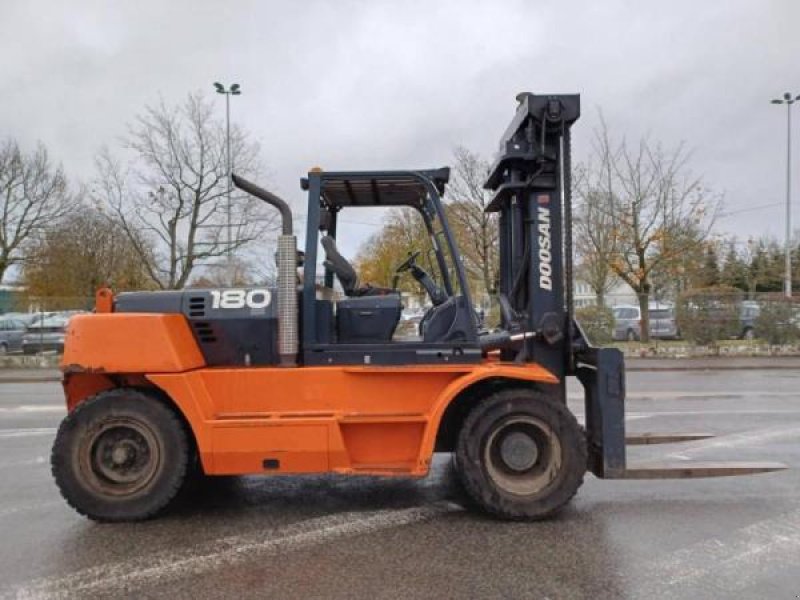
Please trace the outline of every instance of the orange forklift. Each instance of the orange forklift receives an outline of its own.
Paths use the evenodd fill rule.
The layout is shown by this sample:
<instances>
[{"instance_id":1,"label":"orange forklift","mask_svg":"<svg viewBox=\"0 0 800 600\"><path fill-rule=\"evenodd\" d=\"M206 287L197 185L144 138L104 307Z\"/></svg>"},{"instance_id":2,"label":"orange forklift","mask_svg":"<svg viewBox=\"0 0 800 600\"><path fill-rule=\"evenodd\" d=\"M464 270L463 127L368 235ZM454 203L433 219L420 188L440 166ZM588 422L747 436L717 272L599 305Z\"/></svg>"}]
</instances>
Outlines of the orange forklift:
<instances>
[{"instance_id":1,"label":"orange forklift","mask_svg":"<svg viewBox=\"0 0 800 600\"><path fill-rule=\"evenodd\" d=\"M620 479L719 476L780 470L781 463L688 463L633 466L626 463L626 443L652 443L698 439L690 434L625 436L625 366L619 349L592 347L573 316L570 163L570 130L580 113L580 96L522 94L485 185L496 193L486 211L498 212L500 269L498 298L502 325L493 332L480 331L465 271L442 201L450 170L309 172L300 185L309 193L304 254L298 253L291 210L282 199L233 174L234 185L280 210L283 230L277 241L277 286L120 293L99 290L94 313L74 316L68 326L62 368L68 414L60 424L52 452L52 472L65 500L80 513L98 521L133 521L152 517L168 506L191 477L225 475L283 475L313 473L421 477L429 472L433 452L452 452L459 478L475 506L504 519L541 519L554 514L574 496L588 470L599 478ZM393 289L362 285L354 268L337 250L337 220L341 211L366 207L406 207L419 211L430 238L430 253L420 265L421 248L397 266ZM412 276L426 292L430 304L414 337L396 335L402 308L397 278ZM577 376L585 390L585 426L581 426L566 404L566 376ZM316 279L319 261L324 265L324 280Z\"/></svg>"}]
</instances>

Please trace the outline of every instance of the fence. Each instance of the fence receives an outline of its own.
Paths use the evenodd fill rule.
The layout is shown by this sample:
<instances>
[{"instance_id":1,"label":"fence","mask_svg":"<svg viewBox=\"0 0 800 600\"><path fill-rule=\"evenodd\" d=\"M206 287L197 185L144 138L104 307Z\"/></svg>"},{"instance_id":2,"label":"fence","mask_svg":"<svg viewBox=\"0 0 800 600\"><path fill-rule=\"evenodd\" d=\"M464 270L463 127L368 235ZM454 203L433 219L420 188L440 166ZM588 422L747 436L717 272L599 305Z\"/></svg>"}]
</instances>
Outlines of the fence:
<instances>
[{"instance_id":1,"label":"fence","mask_svg":"<svg viewBox=\"0 0 800 600\"><path fill-rule=\"evenodd\" d=\"M748 299L742 291L717 288L707 288L684 293L678 300L676 310L677 324L683 338L698 344L712 344L729 339L757 339L772 345L790 344L800 340L800 296L786 297L779 293L768 293L754 294Z\"/></svg>"},{"instance_id":2,"label":"fence","mask_svg":"<svg viewBox=\"0 0 800 600\"><path fill-rule=\"evenodd\" d=\"M727 340L753 340L757 343L773 345L786 345L800 342L800 294L789 299L778 293L764 293L752 295L748 298L743 292L729 288L707 288L688 291L681 295L676 302L667 304L668 310L661 309L651 314L650 335L652 345L664 344L664 337L675 338L694 345L716 345ZM53 354L63 351L64 333L67 322L73 315L93 310L94 297L57 297L41 298L20 296L6 306L8 310L0 315L0 354ZM586 306L577 309L576 318L594 345L605 345L611 343L619 329L611 307ZM397 331L399 338L417 335L422 310L403 315ZM494 304L480 310L486 329L494 328L500 319ZM664 327L663 318L671 319L673 323ZM663 331L671 331L669 335L662 337Z\"/></svg>"},{"instance_id":3,"label":"fence","mask_svg":"<svg viewBox=\"0 0 800 600\"><path fill-rule=\"evenodd\" d=\"M763 293L747 295L740 290L724 287L693 289L684 293L674 302L660 302L657 310L650 306L650 342L656 345L667 339L676 339L696 345L715 345L728 340L752 340L771 345L793 344L800 341L800 295L788 298L779 293ZM630 315L604 307L588 306L577 309L576 315L583 328L593 343L600 345L609 343L612 338L619 341L633 338L640 339L642 321L638 306L628 308L636 313L634 319L627 319ZM632 323L622 327L623 321Z\"/></svg>"}]
</instances>

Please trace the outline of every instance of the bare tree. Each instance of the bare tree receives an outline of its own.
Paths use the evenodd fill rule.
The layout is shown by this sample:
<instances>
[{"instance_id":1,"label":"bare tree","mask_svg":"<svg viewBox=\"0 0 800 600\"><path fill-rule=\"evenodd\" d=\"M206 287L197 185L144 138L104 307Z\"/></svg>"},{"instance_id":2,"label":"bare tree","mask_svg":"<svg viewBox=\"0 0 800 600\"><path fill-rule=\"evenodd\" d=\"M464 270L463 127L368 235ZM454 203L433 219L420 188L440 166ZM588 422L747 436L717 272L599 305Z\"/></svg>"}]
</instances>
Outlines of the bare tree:
<instances>
[{"instance_id":1,"label":"bare tree","mask_svg":"<svg viewBox=\"0 0 800 600\"><path fill-rule=\"evenodd\" d=\"M203 266L225 266L233 253L265 237L275 228L276 216L258 201L244 194L232 192L230 225L227 221L227 180L224 127L213 115L213 106L199 94L193 94L180 106L168 107L162 102L155 106L148 106L129 128L126 146L134 155L131 162L126 168L106 150L97 159L98 179L96 193L101 203L109 207L113 217L128 234L152 281L161 289L179 289L186 285L194 269ZM231 131L231 161L236 172L249 177L257 176L259 147L235 126Z\"/></svg>"},{"instance_id":2,"label":"bare tree","mask_svg":"<svg viewBox=\"0 0 800 600\"><path fill-rule=\"evenodd\" d=\"M24 262L26 248L51 224L71 212L76 204L69 193L66 179L62 167L53 165L45 147L40 143L31 154L24 154L15 140L9 139L0 144L0 191L2 204L0 218L0 282L10 267Z\"/></svg>"},{"instance_id":3,"label":"bare tree","mask_svg":"<svg viewBox=\"0 0 800 600\"><path fill-rule=\"evenodd\" d=\"M462 147L454 149L454 175L448 189L448 216L458 239L464 265L470 278L480 284L485 294L494 294L498 275L499 259L497 217L495 213L486 213L485 209L492 198L491 193L482 188L489 169L489 164L476 154Z\"/></svg>"},{"instance_id":4,"label":"bare tree","mask_svg":"<svg viewBox=\"0 0 800 600\"><path fill-rule=\"evenodd\" d=\"M610 166L607 153L601 147L596 154L600 164L596 169L591 166L578 166L575 171L575 182L576 208L574 220L574 241L577 258L577 273L594 292L597 306L605 305L605 297L619 280L611 268L611 264L615 247L613 231L612 212L613 203L606 184Z\"/></svg>"},{"instance_id":5,"label":"bare tree","mask_svg":"<svg viewBox=\"0 0 800 600\"><path fill-rule=\"evenodd\" d=\"M634 148L624 140L612 144L605 123L596 136L595 153L599 170L589 176L593 186L588 199L600 201L599 210L607 213L611 233L610 266L613 272L624 281L637 293L642 317L642 339L649 342L649 302L653 287L653 277L657 274L681 273L686 257L702 252L704 244L716 217L721 201L719 196L709 191L688 169L689 154L682 145L669 152L643 138Z\"/></svg>"}]
</instances>

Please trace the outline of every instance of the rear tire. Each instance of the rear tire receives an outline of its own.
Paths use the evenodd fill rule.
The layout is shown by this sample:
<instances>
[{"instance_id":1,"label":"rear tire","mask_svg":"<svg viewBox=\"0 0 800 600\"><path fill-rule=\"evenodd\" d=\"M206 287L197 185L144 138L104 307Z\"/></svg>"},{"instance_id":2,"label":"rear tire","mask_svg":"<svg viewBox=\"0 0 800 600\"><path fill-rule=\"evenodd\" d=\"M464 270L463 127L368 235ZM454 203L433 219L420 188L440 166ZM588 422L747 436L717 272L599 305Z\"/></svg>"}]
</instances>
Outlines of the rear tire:
<instances>
[{"instance_id":1,"label":"rear tire","mask_svg":"<svg viewBox=\"0 0 800 600\"><path fill-rule=\"evenodd\" d=\"M513 389L498 392L479 402L468 415L459 434L455 455L458 474L469 497L482 509L501 518L535 520L549 517L564 507L575 494L582 483L587 466L586 438L575 418L562 403L537 390Z\"/></svg>"},{"instance_id":2,"label":"rear tire","mask_svg":"<svg viewBox=\"0 0 800 600\"><path fill-rule=\"evenodd\" d=\"M629 342L634 342L638 340L638 336L636 335L635 331L631 329L632 330L628 330L626 336L626 340Z\"/></svg>"},{"instance_id":3,"label":"rear tire","mask_svg":"<svg viewBox=\"0 0 800 600\"><path fill-rule=\"evenodd\" d=\"M54 444L51 457L52 473L63 497L77 512L94 520L106 522L137 521L155 516L173 500L183 484L190 461L190 445L184 425L174 412L160 400L140 390L129 388L119 388L102 392L78 405L61 423Z\"/></svg>"}]
</instances>

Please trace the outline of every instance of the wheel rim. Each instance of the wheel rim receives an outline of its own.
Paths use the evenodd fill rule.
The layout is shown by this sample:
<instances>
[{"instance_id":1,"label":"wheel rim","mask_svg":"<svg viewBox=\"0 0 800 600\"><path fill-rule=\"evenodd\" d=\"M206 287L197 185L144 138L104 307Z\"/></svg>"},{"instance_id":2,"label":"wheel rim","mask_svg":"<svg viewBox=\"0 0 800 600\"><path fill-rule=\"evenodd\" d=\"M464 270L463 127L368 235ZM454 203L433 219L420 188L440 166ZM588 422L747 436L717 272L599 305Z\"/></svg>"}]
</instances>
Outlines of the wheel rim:
<instances>
[{"instance_id":1,"label":"wheel rim","mask_svg":"<svg viewBox=\"0 0 800 600\"><path fill-rule=\"evenodd\" d=\"M503 421L487 438L483 449L485 466L488 475L495 484L504 491L511 494L530 496L540 493L556 478L560 469L562 452L560 442L550 427L540 420L530 416L516 416Z\"/></svg>"},{"instance_id":2,"label":"wheel rim","mask_svg":"<svg viewBox=\"0 0 800 600\"><path fill-rule=\"evenodd\" d=\"M79 458L81 469L86 475L86 480L97 491L105 495L124 496L133 494L144 488L151 482L161 466L162 460L161 447L155 434L149 426L137 420L121 417L102 422L85 437L79 449Z\"/></svg>"}]
</instances>

